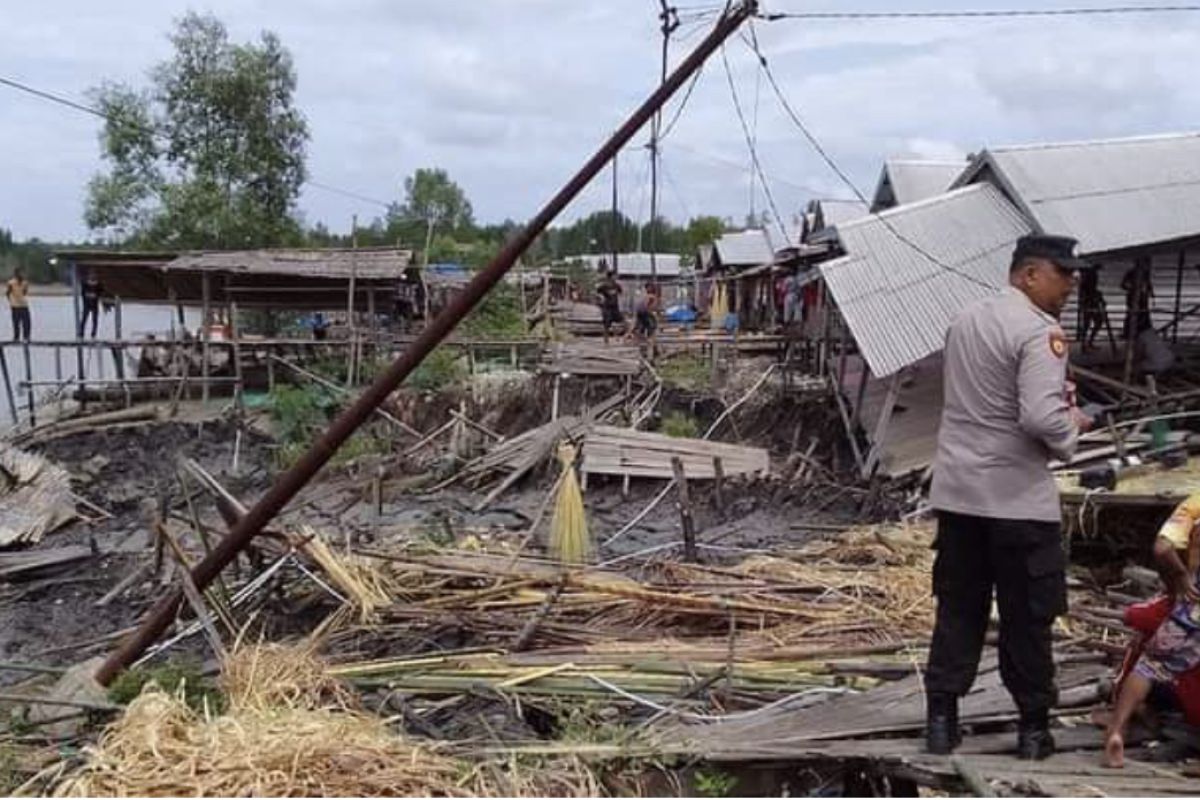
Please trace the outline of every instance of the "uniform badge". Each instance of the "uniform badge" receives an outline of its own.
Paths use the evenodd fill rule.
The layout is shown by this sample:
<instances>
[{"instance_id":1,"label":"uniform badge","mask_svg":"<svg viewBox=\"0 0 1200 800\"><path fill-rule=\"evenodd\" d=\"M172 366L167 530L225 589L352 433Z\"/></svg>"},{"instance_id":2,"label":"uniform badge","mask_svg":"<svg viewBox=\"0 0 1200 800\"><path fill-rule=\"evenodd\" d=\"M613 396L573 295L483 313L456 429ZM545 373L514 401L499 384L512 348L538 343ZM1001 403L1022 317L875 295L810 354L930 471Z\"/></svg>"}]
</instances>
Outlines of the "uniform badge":
<instances>
[{"instance_id":1,"label":"uniform badge","mask_svg":"<svg viewBox=\"0 0 1200 800\"><path fill-rule=\"evenodd\" d=\"M1062 358L1067 354L1068 346L1064 335L1061 330L1055 329L1049 333L1049 344L1050 350L1055 357Z\"/></svg>"}]
</instances>

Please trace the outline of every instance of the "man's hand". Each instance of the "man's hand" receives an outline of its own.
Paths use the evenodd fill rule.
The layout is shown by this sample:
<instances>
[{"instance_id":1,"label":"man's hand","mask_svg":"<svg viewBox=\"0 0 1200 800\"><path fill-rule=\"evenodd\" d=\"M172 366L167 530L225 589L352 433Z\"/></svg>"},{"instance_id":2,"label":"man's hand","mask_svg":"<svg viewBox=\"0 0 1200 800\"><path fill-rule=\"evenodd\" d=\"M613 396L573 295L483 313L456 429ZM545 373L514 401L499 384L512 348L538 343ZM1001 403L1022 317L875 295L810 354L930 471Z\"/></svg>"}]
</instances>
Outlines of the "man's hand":
<instances>
[{"instance_id":1,"label":"man's hand","mask_svg":"<svg viewBox=\"0 0 1200 800\"><path fill-rule=\"evenodd\" d=\"M1072 422L1081 433L1087 433L1093 426L1094 422L1092 417L1082 411L1078 407L1070 406L1070 414Z\"/></svg>"}]
</instances>

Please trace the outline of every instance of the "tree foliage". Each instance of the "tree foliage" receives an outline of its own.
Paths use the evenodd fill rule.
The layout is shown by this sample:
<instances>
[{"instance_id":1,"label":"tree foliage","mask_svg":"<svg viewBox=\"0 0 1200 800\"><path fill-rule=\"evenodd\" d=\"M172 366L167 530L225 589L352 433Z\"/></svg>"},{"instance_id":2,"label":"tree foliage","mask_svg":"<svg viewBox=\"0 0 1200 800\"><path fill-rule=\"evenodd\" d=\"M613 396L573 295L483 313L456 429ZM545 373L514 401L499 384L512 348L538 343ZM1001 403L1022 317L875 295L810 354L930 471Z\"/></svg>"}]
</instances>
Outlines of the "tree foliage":
<instances>
[{"instance_id":1,"label":"tree foliage","mask_svg":"<svg viewBox=\"0 0 1200 800\"><path fill-rule=\"evenodd\" d=\"M304 158L309 129L301 113L292 106L297 79L290 54L273 33L264 32L257 43L233 44L223 24L213 16L190 13L179 21L171 37L175 56L153 69L149 89L137 89L119 84L105 84L94 91L95 100L107 116L101 136L102 155L110 168L90 181L85 212L86 225L116 240L156 247L181 248L273 246L296 241L300 228L294 217L295 203L305 176Z\"/></svg>"},{"instance_id":2,"label":"tree foliage","mask_svg":"<svg viewBox=\"0 0 1200 800\"><path fill-rule=\"evenodd\" d=\"M27 279L33 283L48 283L60 281L64 278L65 265L49 263L52 250L52 246L35 238L23 243L14 241L11 231L0 227L0 278L5 279L10 278L17 267L22 268Z\"/></svg>"}]
</instances>

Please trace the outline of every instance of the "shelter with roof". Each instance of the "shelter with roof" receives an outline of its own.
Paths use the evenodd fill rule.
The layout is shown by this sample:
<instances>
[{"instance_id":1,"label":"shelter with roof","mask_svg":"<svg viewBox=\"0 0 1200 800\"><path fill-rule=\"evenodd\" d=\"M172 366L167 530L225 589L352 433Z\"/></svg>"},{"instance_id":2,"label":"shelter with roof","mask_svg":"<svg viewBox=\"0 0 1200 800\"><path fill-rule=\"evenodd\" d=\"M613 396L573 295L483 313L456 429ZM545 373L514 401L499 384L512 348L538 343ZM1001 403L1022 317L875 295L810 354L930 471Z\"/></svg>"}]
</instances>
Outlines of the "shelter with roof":
<instances>
[{"instance_id":1,"label":"shelter with roof","mask_svg":"<svg viewBox=\"0 0 1200 800\"><path fill-rule=\"evenodd\" d=\"M919 202L947 191L968 166L967 160L949 161L890 159L885 162L869 209L873 212L879 212L896 206Z\"/></svg>"},{"instance_id":2,"label":"shelter with roof","mask_svg":"<svg viewBox=\"0 0 1200 800\"><path fill-rule=\"evenodd\" d=\"M168 253L121 252L98 250L66 250L56 254L75 276L87 271L98 277L108 295L133 302L199 306L235 304L243 308L303 310L334 310L347 308L352 288L355 306L364 310L390 296L411 266L411 251L391 248L362 248L358 249L294 249Z\"/></svg>"},{"instance_id":3,"label":"shelter with roof","mask_svg":"<svg viewBox=\"0 0 1200 800\"><path fill-rule=\"evenodd\" d=\"M868 448L858 457L863 470L894 474L924 467L932 460L936 423L941 404L939 353L952 317L972 300L1005 285L1013 245L1022 234L1033 232L1065 234L1080 240L1079 253L1102 266L1096 288L1107 312L1096 345L1074 355L1079 384L1102 402L1194 387L1180 371L1150 366L1147 353L1164 345L1180 354L1200 336L1200 133L1096 141L989 148L972 158L947 191L896 205L868 217L834 224L823 236L835 242L837 257L820 265L835 321L832 337L846 343L825 365L834 372L847 429L865 431ZM1078 340L1082 320L1078 301L1064 312L1063 327ZM894 193L898 172L889 165L883 176ZM1141 376L1154 373L1150 390L1141 386Z\"/></svg>"}]
</instances>

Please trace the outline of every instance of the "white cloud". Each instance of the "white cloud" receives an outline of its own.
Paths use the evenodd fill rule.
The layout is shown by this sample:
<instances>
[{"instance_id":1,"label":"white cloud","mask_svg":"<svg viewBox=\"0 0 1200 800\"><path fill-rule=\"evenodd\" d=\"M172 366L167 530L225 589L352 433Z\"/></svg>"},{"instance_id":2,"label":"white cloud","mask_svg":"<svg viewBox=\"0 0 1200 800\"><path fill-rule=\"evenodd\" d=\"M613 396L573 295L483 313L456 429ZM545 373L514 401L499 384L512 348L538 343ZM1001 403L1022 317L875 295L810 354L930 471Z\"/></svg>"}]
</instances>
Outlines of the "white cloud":
<instances>
[{"instance_id":1,"label":"white cloud","mask_svg":"<svg viewBox=\"0 0 1200 800\"><path fill-rule=\"evenodd\" d=\"M274 29L293 53L299 75L298 100L310 123L309 169L318 180L383 200L397 199L403 177L420 166L443 166L467 191L481 220L527 219L657 82L659 44L655 4L639 0L564 3L559 0L442 0L436 3L398 3L387 0L210 0L208 6L240 40ZM815 133L865 192L871 189L885 156L956 157L989 144L1110 136L1192 128L1200 91L1192 79L1200 31L1175 16L1057 20L853 23L786 21L756 24L756 34L782 87ZM11 4L0 32L0 74L77 98L102 79L142 82L152 64L168 56L170 23L189 9L188 0L165 0L152 6L138 0L47 0L37 4ZM0 87L0 224L23 236L82 237L81 198L87 180L99 167L95 120ZM666 146L662 208L673 217L709 212L741 220L750 206L749 160L719 56L711 61ZM780 110L742 41L734 39L727 50L744 108L756 125L760 155L783 215L788 216L814 195L845 196L848 191L811 150ZM366 219L383 211L378 206L307 187L300 202L306 218L344 231L353 212ZM644 131L621 157L620 182L624 209L633 217L647 212ZM567 210L573 216L608 206L610 187L607 172ZM931 0L925 8L998 7L1001 0ZM684 26L672 60L699 41L700 26ZM844 10L843 0L809 0L804 9ZM895 2L860 0L854 8L894 9ZM800 4L778 0L768 10L792 10Z\"/></svg>"}]
</instances>

